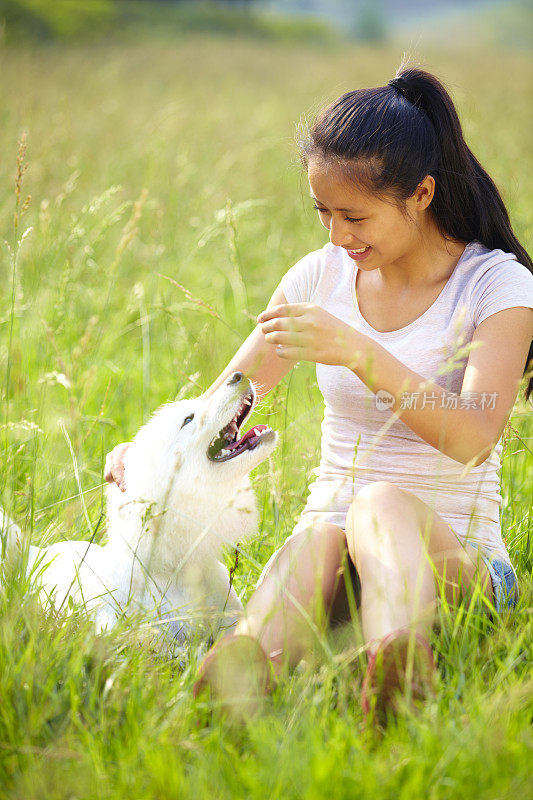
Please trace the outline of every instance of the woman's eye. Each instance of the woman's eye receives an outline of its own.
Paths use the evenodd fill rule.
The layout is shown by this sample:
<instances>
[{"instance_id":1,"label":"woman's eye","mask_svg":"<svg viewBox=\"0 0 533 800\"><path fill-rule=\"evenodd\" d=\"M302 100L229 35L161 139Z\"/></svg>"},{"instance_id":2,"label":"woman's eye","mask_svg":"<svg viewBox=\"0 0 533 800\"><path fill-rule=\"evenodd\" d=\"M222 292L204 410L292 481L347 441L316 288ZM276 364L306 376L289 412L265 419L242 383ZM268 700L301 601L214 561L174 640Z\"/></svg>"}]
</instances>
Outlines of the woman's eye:
<instances>
[{"instance_id":1,"label":"woman's eye","mask_svg":"<svg viewBox=\"0 0 533 800\"><path fill-rule=\"evenodd\" d=\"M191 414L185 418L181 426L182 429L183 427L194 419L194 414Z\"/></svg>"},{"instance_id":2,"label":"woman's eye","mask_svg":"<svg viewBox=\"0 0 533 800\"><path fill-rule=\"evenodd\" d=\"M359 218L355 218L345 217L345 220L351 222L355 223L359 223L363 221L363 219ZM316 205L312 207L320 213L330 214L329 213L326 209L321 208Z\"/></svg>"}]
</instances>

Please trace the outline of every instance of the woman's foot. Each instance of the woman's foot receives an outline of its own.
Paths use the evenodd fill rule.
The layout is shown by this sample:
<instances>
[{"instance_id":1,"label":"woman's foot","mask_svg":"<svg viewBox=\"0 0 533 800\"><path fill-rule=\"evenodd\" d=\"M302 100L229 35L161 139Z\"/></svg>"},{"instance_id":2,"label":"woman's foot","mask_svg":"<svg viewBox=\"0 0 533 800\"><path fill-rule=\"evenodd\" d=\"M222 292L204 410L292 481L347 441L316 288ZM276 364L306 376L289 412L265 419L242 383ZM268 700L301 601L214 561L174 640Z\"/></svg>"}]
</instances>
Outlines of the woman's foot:
<instances>
[{"instance_id":1,"label":"woman's foot","mask_svg":"<svg viewBox=\"0 0 533 800\"><path fill-rule=\"evenodd\" d=\"M265 696L272 690L272 669L268 658L257 640L249 635L226 635L208 652L199 666L197 679L193 688L193 696L196 698L203 688L210 687L211 695L232 718L243 721L261 710Z\"/></svg>"},{"instance_id":2,"label":"woman's foot","mask_svg":"<svg viewBox=\"0 0 533 800\"><path fill-rule=\"evenodd\" d=\"M399 692L409 701L422 701L436 692L436 672L432 651L428 641L422 635L406 630L393 632L380 641L369 657L368 665L362 688L362 707L366 720L373 709L375 718L381 723L386 722L388 712L396 710Z\"/></svg>"}]
</instances>

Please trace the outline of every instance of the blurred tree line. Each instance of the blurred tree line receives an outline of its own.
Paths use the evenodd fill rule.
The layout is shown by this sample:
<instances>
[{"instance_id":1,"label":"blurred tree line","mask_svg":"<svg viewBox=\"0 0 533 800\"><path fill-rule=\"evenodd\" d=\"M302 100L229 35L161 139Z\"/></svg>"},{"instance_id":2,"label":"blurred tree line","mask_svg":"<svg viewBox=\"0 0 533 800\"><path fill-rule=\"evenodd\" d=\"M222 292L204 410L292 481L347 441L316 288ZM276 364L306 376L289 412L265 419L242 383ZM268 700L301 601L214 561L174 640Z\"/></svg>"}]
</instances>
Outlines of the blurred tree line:
<instances>
[{"instance_id":1,"label":"blurred tree line","mask_svg":"<svg viewBox=\"0 0 533 800\"><path fill-rule=\"evenodd\" d=\"M283 13L283 3L272 5L279 13L273 16L264 14L265 2L258 0L0 0L0 33L8 40L16 40L22 37L67 40L110 33L115 34L128 27L136 27L140 30L155 29L180 32L204 30L232 33L245 33L278 38L325 41L339 35L371 42L382 41L387 37L387 29L380 0L344 0L342 20L333 21L303 13Z\"/></svg>"},{"instance_id":2,"label":"blurred tree line","mask_svg":"<svg viewBox=\"0 0 533 800\"><path fill-rule=\"evenodd\" d=\"M95 28L100 29L112 23L115 16L115 0L0 0L0 21L3 25L7 36L26 33L41 38L70 38Z\"/></svg>"},{"instance_id":3,"label":"blurred tree line","mask_svg":"<svg viewBox=\"0 0 533 800\"><path fill-rule=\"evenodd\" d=\"M195 7L200 11L208 11L210 7L249 8L255 0L214 0L192 3L185 0L143 0L139 2L132 0L0 0L0 24L9 38L18 34L27 34L42 38L66 39L110 29L124 18L131 18L141 6L149 7L177 5Z\"/></svg>"}]
</instances>

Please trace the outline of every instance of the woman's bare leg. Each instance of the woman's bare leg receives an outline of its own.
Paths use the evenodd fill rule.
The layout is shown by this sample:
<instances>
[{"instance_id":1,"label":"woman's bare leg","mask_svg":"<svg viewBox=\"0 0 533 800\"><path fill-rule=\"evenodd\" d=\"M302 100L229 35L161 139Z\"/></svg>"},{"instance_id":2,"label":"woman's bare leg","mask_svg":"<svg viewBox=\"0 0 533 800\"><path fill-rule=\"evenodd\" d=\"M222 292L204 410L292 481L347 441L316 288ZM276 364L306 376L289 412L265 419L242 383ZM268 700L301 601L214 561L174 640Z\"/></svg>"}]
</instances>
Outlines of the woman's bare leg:
<instances>
[{"instance_id":1,"label":"woman's bare leg","mask_svg":"<svg viewBox=\"0 0 533 800\"><path fill-rule=\"evenodd\" d=\"M293 666L297 664L318 638L326 618L334 603L345 590L342 566L346 550L346 539L343 529L335 525L322 523L296 534L285 543L277 552L263 579L250 599L233 635L248 634L257 639L265 652L271 659L277 672L283 664Z\"/></svg>"},{"instance_id":2,"label":"woman's bare leg","mask_svg":"<svg viewBox=\"0 0 533 800\"><path fill-rule=\"evenodd\" d=\"M433 624L436 602L436 581L430 558L440 576L445 575L447 600L457 597L459 584L464 591L480 576L484 592L492 600L492 586L489 573L475 548L463 548L447 523L425 503L411 493L385 481L378 481L364 487L358 494L349 509L346 527L347 546L361 579L361 617L363 633L366 642L379 640L396 630L410 626L427 638Z\"/></svg>"}]
</instances>

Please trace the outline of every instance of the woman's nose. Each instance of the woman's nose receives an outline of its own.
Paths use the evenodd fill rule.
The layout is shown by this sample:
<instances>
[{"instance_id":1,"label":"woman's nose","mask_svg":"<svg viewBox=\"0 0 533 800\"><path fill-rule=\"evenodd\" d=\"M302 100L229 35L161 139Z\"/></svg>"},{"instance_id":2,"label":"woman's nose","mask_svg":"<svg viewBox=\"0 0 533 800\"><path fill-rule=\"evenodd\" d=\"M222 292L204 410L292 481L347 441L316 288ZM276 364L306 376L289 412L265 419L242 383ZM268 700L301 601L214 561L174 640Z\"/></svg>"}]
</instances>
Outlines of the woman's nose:
<instances>
[{"instance_id":1,"label":"woman's nose","mask_svg":"<svg viewBox=\"0 0 533 800\"><path fill-rule=\"evenodd\" d=\"M331 244L338 246L346 246L350 244L353 238L351 233L342 222L338 222L331 219L329 227L329 236Z\"/></svg>"}]
</instances>

